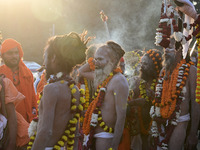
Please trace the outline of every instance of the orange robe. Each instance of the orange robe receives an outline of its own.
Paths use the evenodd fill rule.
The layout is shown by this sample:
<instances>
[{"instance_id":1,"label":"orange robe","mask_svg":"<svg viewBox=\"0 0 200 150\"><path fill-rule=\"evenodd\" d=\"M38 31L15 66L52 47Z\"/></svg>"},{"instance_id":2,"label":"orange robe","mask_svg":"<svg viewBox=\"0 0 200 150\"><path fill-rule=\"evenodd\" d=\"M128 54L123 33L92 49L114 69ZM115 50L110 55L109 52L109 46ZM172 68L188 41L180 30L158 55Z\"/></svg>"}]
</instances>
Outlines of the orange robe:
<instances>
[{"instance_id":1,"label":"orange robe","mask_svg":"<svg viewBox=\"0 0 200 150\"><path fill-rule=\"evenodd\" d=\"M125 128L124 129L122 137L122 140L119 145L118 148L118 150L130 150L131 149L130 145L131 147L131 141L130 136L129 129Z\"/></svg>"},{"instance_id":2,"label":"orange robe","mask_svg":"<svg viewBox=\"0 0 200 150\"><path fill-rule=\"evenodd\" d=\"M32 113L32 109L33 107L37 108L36 96L35 93L34 89L33 82L34 81L33 76L31 72L25 65L22 61L23 60L20 60L19 65L19 74L18 78L19 80L19 84L16 85L17 90L25 96L25 100L24 98L17 106L15 104L16 110L16 111L20 113L24 118L29 124L36 115L33 115ZM13 73L11 69L5 65L1 65L3 66L0 66L0 74L3 74L13 82Z\"/></svg>"},{"instance_id":3,"label":"orange robe","mask_svg":"<svg viewBox=\"0 0 200 150\"><path fill-rule=\"evenodd\" d=\"M45 71L44 70L41 76L41 78L38 84L37 89L37 100L39 100L39 96L41 92L42 94L42 92L44 88L44 87L47 83L45 75Z\"/></svg>"},{"instance_id":4,"label":"orange robe","mask_svg":"<svg viewBox=\"0 0 200 150\"><path fill-rule=\"evenodd\" d=\"M23 146L29 142L28 130L29 124L23 117L21 114L16 111L17 123L17 133L16 146L20 146L19 147ZM15 103L16 105L20 103L25 97L20 93L9 79L5 78L2 80L4 81L5 89L5 104L11 103ZM1 90L1 85L0 88Z\"/></svg>"}]
</instances>

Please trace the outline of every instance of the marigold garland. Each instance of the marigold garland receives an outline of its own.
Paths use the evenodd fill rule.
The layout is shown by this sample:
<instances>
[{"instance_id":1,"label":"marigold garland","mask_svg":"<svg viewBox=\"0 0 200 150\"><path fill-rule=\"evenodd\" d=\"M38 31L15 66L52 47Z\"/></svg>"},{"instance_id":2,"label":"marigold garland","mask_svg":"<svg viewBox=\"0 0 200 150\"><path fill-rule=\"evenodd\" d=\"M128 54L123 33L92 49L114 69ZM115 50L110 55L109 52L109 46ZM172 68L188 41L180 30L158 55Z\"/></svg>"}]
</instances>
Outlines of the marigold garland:
<instances>
[{"instance_id":1,"label":"marigold garland","mask_svg":"<svg viewBox=\"0 0 200 150\"><path fill-rule=\"evenodd\" d=\"M137 52L133 51L132 50L133 56L133 57L136 56L138 57L138 60L133 67L133 69L136 69L140 61L140 56Z\"/></svg>"},{"instance_id":2,"label":"marigold garland","mask_svg":"<svg viewBox=\"0 0 200 150\"><path fill-rule=\"evenodd\" d=\"M152 59L153 63L154 63L157 74L157 77L159 75L160 71L159 66L158 66L161 62L162 59L161 58L160 54L156 52L155 51L150 49L150 50L147 51L148 56ZM157 58L158 62L156 60Z\"/></svg>"},{"instance_id":3,"label":"marigold garland","mask_svg":"<svg viewBox=\"0 0 200 150\"><path fill-rule=\"evenodd\" d=\"M171 76L171 81L170 79L164 80L164 77L166 73L164 69L158 81L156 88L155 96L155 100L153 102L154 106L151 107L150 114L153 119L152 126L152 136L154 137L155 145L156 146L158 145L162 147L160 148L167 149L168 147L168 142L174 129L177 124L177 120L179 117L181 112L180 111L180 105L184 98L184 96L182 92L184 86L185 86L187 78L189 74L189 69L192 64L193 66L193 62L185 63L185 60L183 60L179 63L178 63ZM158 139L160 132L161 125L167 123L165 126L165 132L161 135L165 137L160 143Z\"/></svg>"},{"instance_id":4,"label":"marigold garland","mask_svg":"<svg viewBox=\"0 0 200 150\"><path fill-rule=\"evenodd\" d=\"M85 114L85 116L83 126L83 133L86 135L88 135L90 131L90 123L93 111L96 109L96 105L97 105L100 94L99 91L100 93L100 88L105 87L110 80L112 79L113 75L113 73L109 73L111 74L102 82L103 83L99 85L95 93L95 97L90 104Z\"/></svg>"},{"instance_id":5,"label":"marigold garland","mask_svg":"<svg viewBox=\"0 0 200 150\"><path fill-rule=\"evenodd\" d=\"M89 92L88 83L86 78L84 78L85 90L85 99L84 110L87 110L89 106L90 101L88 100L90 100L90 96Z\"/></svg>"},{"instance_id":6,"label":"marigold garland","mask_svg":"<svg viewBox=\"0 0 200 150\"><path fill-rule=\"evenodd\" d=\"M140 95L142 99L143 97L148 103L150 101L148 96L147 95L146 91L145 88L146 90L145 82L146 81L142 80L141 79L139 87L140 91ZM150 87L150 89L154 91L155 90L156 80L157 79L153 79L152 83Z\"/></svg>"},{"instance_id":7,"label":"marigold garland","mask_svg":"<svg viewBox=\"0 0 200 150\"><path fill-rule=\"evenodd\" d=\"M181 94L180 93L182 89L183 88L176 90L177 79L178 80L179 69L185 62L185 60L183 60L179 63L178 63L171 76L171 78L167 78L169 79L163 81L163 88L161 102L161 108L160 113L161 111L161 116L164 118L169 118L171 116L175 109L176 105L177 98L177 94ZM184 85L180 86L183 87L183 86Z\"/></svg>"},{"instance_id":8,"label":"marigold garland","mask_svg":"<svg viewBox=\"0 0 200 150\"><path fill-rule=\"evenodd\" d=\"M200 31L197 35L196 39L197 41L198 55L197 72L197 79L196 94L196 102L200 104Z\"/></svg>"},{"instance_id":9,"label":"marigold garland","mask_svg":"<svg viewBox=\"0 0 200 150\"><path fill-rule=\"evenodd\" d=\"M149 134L149 133L151 126L152 120L150 123L147 129L145 129L142 116L142 109L144 108L139 107L138 110L138 116L140 124L141 133L145 134L145 135ZM146 81L142 80L141 79L139 87L140 91L140 95L142 99L143 98L147 101L145 102L150 102L149 96L148 98L145 88L146 90L145 82ZM150 85L151 90L155 91L153 90L155 90L156 80L157 79L153 79L151 86Z\"/></svg>"},{"instance_id":10,"label":"marigold garland","mask_svg":"<svg viewBox=\"0 0 200 150\"><path fill-rule=\"evenodd\" d=\"M74 83L75 83L71 78L67 77L66 80L68 81L68 85L71 90L71 112L74 113L73 118L68 121L67 126L65 130L63 135L61 137L59 141L53 146L53 150L60 150L62 146L63 148L65 144L67 141L67 149L69 150L73 150L74 146L73 146L75 142L74 139L75 137L76 125L80 117L80 112L83 111L83 106L81 105L85 103L85 97L84 99L85 93L84 89L80 89L80 103L82 104L77 105L77 101L75 97L74 96L75 93L77 92ZM35 139L36 133L35 134L35 135L29 138L31 139L29 143L28 142L27 150L29 150L31 149ZM50 83L58 81L61 79L65 79L65 75L63 74L58 78L54 77L54 79L48 81L52 82ZM60 83L64 84L64 80L61 80ZM41 99L41 96L40 97Z\"/></svg>"},{"instance_id":11,"label":"marigold garland","mask_svg":"<svg viewBox=\"0 0 200 150\"><path fill-rule=\"evenodd\" d=\"M96 92L95 91L95 96L89 106L85 114L84 122L83 125L83 129L84 137L87 136L89 136L88 141L84 141L84 145L83 143L85 149L89 149L92 143L92 139L94 134L94 130L97 125L98 124L105 132L114 133L114 129L110 127L108 127L104 121L103 122L101 111L100 109L104 100L106 89L107 88L105 88L108 83L112 78L114 74L112 73L114 72L115 74L118 73L119 69L116 69L112 72L111 72L109 76L98 86Z\"/></svg>"}]
</instances>

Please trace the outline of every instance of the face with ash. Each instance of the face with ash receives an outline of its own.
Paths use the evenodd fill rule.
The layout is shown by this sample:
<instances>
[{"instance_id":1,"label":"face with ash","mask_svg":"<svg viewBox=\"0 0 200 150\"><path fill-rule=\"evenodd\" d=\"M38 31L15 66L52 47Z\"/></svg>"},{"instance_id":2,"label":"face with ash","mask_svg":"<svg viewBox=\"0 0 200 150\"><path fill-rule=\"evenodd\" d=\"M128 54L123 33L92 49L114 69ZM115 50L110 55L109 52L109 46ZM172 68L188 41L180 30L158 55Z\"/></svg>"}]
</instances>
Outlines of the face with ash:
<instances>
[{"instance_id":1,"label":"face with ash","mask_svg":"<svg viewBox=\"0 0 200 150\"><path fill-rule=\"evenodd\" d=\"M53 69L51 63L51 61L48 56L48 46L45 50L44 57L43 55L44 59L44 63L43 64L46 70L46 78L47 80L50 76L51 75L53 74Z\"/></svg>"},{"instance_id":2,"label":"face with ash","mask_svg":"<svg viewBox=\"0 0 200 150\"><path fill-rule=\"evenodd\" d=\"M3 54L2 57L6 66L10 67L8 68L13 68L18 66L20 59L18 48L16 47L17 48L13 48Z\"/></svg>"},{"instance_id":3,"label":"face with ash","mask_svg":"<svg viewBox=\"0 0 200 150\"><path fill-rule=\"evenodd\" d=\"M165 67L166 71L172 71L173 66L174 68L175 58L176 52L175 48L175 44L172 40L172 43L171 41L168 48L164 49L163 62L163 66Z\"/></svg>"},{"instance_id":4,"label":"face with ash","mask_svg":"<svg viewBox=\"0 0 200 150\"><path fill-rule=\"evenodd\" d=\"M97 50L94 57L95 59L95 69L94 82L94 86L96 87L100 84L107 78L114 68L114 64L112 63L110 57L109 59L109 54L108 50L109 48L105 46L103 46L98 49Z\"/></svg>"},{"instance_id":5,"label":"face with ash","mask_svg":"<svg viewBox=\"0 0 200 150\"><path fill-rule=\"evenodd\" d=\"M141 60L141 66L140 73L140 77L146 81L150 81L148 80L152 79L156 77L156 72L155 67L152 60L149 56L145 55L144 55Z\"/></svg>"}]
</instances>

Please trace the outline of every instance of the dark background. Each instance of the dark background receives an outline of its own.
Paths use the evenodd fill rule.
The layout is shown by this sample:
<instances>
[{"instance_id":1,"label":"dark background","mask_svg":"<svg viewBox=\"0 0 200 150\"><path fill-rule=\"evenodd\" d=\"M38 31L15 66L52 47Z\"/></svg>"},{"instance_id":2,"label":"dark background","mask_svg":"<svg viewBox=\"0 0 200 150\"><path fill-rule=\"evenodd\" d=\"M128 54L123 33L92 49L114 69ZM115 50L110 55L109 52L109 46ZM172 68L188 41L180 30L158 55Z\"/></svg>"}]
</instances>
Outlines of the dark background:
<instances>
[{"instance_id":1,"label":"dark background","mask_svg":"<svg viewBox=\"0 0 200 150\"><path fill-rule=\"evenodd\" d=\"M9 38L13 38L22 44L24 52L24 60L35 61L41 65L43 61L43 49L47 40L53 33L52 29L55 24L55 34L66 34L73 31L80 33L85 29L88 30L88 36L96 36L96 39L90 42L89 44L96 43L102 43L110 39L117 42L127 51L138 49L142 49L159 48L154 45L155 32L158 25L160 15L160 11L162 0L0 0L1 9L0 10L0 30L2 33L4 39ZM102 9L108 17L108 21L107 22L110 34L110 38L108 38L106 30L99 13ZM196 8L200 8L200 4L199 0L195 0L197 3Z\"/></svg>"}]
</instances>

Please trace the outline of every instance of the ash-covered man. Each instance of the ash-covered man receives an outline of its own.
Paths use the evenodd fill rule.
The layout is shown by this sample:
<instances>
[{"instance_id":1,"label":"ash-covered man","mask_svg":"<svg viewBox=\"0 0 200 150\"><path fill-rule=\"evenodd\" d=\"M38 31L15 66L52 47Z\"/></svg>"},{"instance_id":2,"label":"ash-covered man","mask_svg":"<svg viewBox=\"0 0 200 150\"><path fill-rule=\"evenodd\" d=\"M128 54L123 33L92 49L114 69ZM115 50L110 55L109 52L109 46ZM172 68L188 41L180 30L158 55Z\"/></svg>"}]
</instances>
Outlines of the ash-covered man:
<instances>
[{"instance_id":1,"label":"ash-covered man","mask_svg":"<svg viewBox=\"0 0 200 150\"><path fill-rule=\"evenodd\" d=\"M137 115L135 118L135 124L131 124L134 120L134 118L127 119L131 121L129 124L131 126L135 126L135 127L130 127L130 129L134 129L134 131L130 130L132 135L134 135L135 130L139 130L136 132L140 134L142 142L142 146L141 146L137 140L139 136L133 136L132 144L132 149L140 149L139 147L143 147L141 149L144 150L149 150L150 148L150 143L149 139L151 123L151 118L149 114L150 109L152 105L152 101L154 100L155 88L156 83L161 69L162 69L162 58L161 53L157 50L148 50L144 55L141 60L141 64L140 77L136 82L136 83L132 88L132 89L134 93L132 100L129 101L129 104L132 110L133 111L138 113L128 115L127 117L135 115ZM136 122L140 125L140 128L136 129Z\"/></svg>"},{"instance_id":2,"label":"ash-covered man","mask_svg":"<svg viewBox=\"0 0 200 150\"><path fill-rule=\"evenodd\" d=\"M160 148L160 145L162 149L177 150L182 150L186 136L186 132L189 120L191 119L191 127L188 136L186 140L186 149L193 150L198 142L197 135L198 126L199 120L199 105L195 101L196 77L196 68L193 63L189 61L182 58L182 45L172 39L168 48L164 49L164 60L163 65L164 67L160 74L160 76L156 88L154 106L153 105L150 113L153 119L152 126L152 135L155 140L155 148Z\"/></svg>"},{"instance_id":3,"label":"ash-covered man","mask_svg":"<svg viewBox=\"0 0 200 150\"><path fill-rule=\"evenodd\" d=\"M121 46L116 43L112 41L108 41L106 44L98 48L94 56L95 70L94 72L91 72L91 69L94 69L94 65L91 60L86 64L79 69L81 76L94 78L94 85L97 90L94 99L90 105L85 115L83 126L83 131L85 138L83 145L85 150L90 148L94 149L94 146L98 150L112 149L117 150L120 142L124 127L126 113L126 109L128 94L128 84L126 78L120 73L120 69L116 69L120 59L125 53Z\"/></svg>"},{"instance_id":4,"label":"ash-covered man","mask_svg":"<svg viewBox=\"0 0 200 150\"><path fill-rule=\"evenodd\" d=\"M79 103L79 98L80 96L78 88L73 84L75 83L70 76L70 73L75 65L82 63L85 59L85 55L86 45L88 40L84 41L82 40L83 38L76 33L73 32L66 35L57 36L50 38L45 49L44 59L44 63L46 70L46 77L48 80L49 84L45 86L43 91L43 95L40 102L39 109L39 120L37 128L37 132L35 140L32 148L30 142L28 149L37 150L46 150L59 149L63 150L66 142L67 150L71 150L75 149L76 143L76 125L79 118L79 114L78 110L81 110L81 106Z\"/></svg>"}]
</instances>

